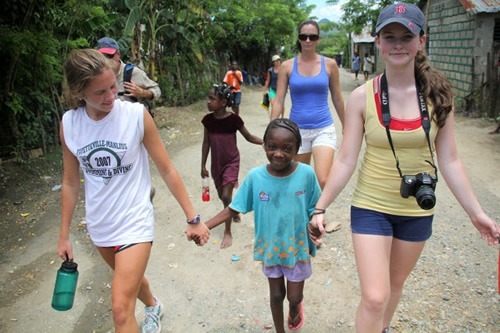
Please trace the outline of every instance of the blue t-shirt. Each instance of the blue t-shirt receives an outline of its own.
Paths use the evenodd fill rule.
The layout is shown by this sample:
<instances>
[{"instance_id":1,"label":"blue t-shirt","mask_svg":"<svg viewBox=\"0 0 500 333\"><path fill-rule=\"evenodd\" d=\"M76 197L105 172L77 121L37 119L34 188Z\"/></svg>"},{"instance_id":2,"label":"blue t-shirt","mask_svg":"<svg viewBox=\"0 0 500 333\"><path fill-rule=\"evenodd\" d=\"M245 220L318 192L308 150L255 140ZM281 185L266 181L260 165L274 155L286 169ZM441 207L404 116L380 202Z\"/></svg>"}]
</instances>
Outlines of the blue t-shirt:
<instances>
[{"instance_id":1,"label":"blue t-shirt","mask_svg":"<svg viewBox=\"0 0 500 333\"><path fill-rule=\"evenodd\" d=\"M352 61L353 70L355 71L359 71L360 67L360 57L356 55L356 56L353 57L353 63Z\"/></svg>"},{"instance_id":2,"label":"blue t-shirt","mask_svg":"<svg viewBox=\"0 0 500 333\"><path fill-rule=\"evenodd\" d=\"M275 177L269 174L265 165L254 168L250 171L238 190L229 207L234 210L243 213L254 211L255 236L254 247L254 260L262 261L266 267L280 265L291 268L295 266L297 262L307 262L316 252L316 247L309 237L307 230L310 215L314 212L314 207L321 193L320 187L313 169L308 165L299 163L295 171L287 177Z\"/></svg>"},{"instance_id":3,"label":"blue t-shirt","mask_svg":"<svg viewBox=\"0 0 500 333\"><path fill-rule=\"evenodd\" d=\"M294 58L294 62L292 72L289 79L289 85L292 104L290 115L290 119L297 123L298 127L302 129L314 129L326 127L333 124L333 119L330 111L328 102L329 90L329 77L326 70L324 57L321 55L321 66L320 73L315 76L303 76L298 72L297 57Z\"/></svg>"}]
</instances>

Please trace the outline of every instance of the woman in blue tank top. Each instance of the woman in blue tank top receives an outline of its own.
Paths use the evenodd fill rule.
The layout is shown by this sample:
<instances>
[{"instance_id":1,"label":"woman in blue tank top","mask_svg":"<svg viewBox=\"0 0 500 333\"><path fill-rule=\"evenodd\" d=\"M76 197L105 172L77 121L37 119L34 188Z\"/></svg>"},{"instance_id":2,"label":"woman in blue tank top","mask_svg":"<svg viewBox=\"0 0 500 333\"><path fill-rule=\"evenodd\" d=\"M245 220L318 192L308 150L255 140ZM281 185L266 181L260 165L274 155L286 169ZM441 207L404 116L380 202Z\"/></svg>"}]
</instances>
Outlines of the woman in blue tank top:
<instances>
[{"instance_id":1,"label":"woman in blue tank top","mask_svg":"<svg viewBox=\"0 0 500 333\"><path fill-rule=\"evenodd\" d=\"M289 118L298 124L302 138L302 144L294 161L310 164L312 155L314 162L314 169L322 190L333 162L334 154L337 146L334 122L328 102L329 93L340 120L343 124L344 114L344 102L340 88L338 67L335 60L321 56L315 51L319 41L320 28L316 21L304 21L298 27L298 37L297 44L300 54L294 58L286 61L282 64L279 71L277 91L271 114L271 120L275 119L284 112L284 101L286 93L289 87L292 104Z\"/></svg>"}]
</instances>

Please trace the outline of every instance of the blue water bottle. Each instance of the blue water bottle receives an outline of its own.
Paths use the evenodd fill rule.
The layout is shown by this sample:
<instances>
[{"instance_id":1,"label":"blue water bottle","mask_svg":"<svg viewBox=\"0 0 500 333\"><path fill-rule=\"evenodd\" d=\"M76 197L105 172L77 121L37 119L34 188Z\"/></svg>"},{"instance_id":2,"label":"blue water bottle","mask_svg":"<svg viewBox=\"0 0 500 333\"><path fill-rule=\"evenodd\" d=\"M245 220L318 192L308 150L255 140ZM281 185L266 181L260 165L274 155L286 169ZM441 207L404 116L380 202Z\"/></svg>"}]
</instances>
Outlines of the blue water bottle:
<instances>
[{"instance_id":1,"label":"blue water bottle","mask_svg":"<svg viewBox=\"0 0 500 333\"><path fill-rule=\"evenodd\" d=\"M53 295L52 302L52 306L55 310L62 311L66 311L72 308L78 279L77 263L71 261L67 260L63 262L60 268L57 272L57 275Z\"/></svg>"}]
</instances>

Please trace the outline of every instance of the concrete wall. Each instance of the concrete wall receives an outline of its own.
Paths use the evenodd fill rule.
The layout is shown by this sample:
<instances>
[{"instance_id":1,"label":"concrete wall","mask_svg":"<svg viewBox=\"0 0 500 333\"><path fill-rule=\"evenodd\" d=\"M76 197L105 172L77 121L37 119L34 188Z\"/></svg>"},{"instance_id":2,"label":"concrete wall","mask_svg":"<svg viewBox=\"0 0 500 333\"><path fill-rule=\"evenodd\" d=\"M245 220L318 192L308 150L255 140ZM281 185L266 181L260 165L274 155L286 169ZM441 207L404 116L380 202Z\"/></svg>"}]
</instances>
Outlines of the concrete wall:
<instances>
[{"instance_id":1,"label":"concrete wall","mask_svg":"<svg viewBox=\"0 0 500 333\"><path fill-rule=\"evenodd\" d=\"M495 19L500 18L500 13L479 13L477 16L477 21L475 33L474 61L475 71L473 80L475 89L480 86L486 78L488 55L490 52L490 61L497 63L497 55L495 55L492 47L493 41L493 36L495 23Z\"/></svg>"},{"instance_id":2,"label":"concrete wall","mask_svg":"<svg viewBox=\"0 0 500 333\"><path fill-rule=\"evenodd\" d=\"M455 0L438 0L432 1L428 13L428 31L429 45L427 50L430 63L435 67L443 71L446 76L451 82L456 91L458 99L462 98L468 94L473 88L473 59L476 52L475 47L476 16L468 16L459 1Z\"/></svg>"},{"instance_id":3,"label":"concrete wall","mask_svg":"<svg viewBox=\"0 0 500 333\"><path fill-rule=\"evenodd\" d=\"M437 0L431 2L428 12L428 31L429 45L427 50L430 63L435 67L443 71L455 89L459 100L481 85L486 79L488 53L492 52L493 35L495 19L500 17L500 13L483 13L468 15L458 0Z\"/></svg>"}]
</instances>

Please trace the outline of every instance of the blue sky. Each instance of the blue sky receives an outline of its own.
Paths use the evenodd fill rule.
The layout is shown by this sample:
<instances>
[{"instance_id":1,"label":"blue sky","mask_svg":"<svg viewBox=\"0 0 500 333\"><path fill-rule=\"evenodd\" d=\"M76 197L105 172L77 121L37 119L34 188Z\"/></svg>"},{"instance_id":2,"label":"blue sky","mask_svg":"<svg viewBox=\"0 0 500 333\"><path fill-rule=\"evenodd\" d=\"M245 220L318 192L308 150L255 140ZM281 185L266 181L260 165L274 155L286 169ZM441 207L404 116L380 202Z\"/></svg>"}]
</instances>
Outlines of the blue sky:
<instances>
[{"instance_id":1,"label":"blue sky","mask_svg":"<svg viewBox=\"0 0 500 333\"><path fill-rule=\"evenodd\" d=\"M339 22L342 14L341 5L347 0L340 0L338 5L334 5L334 6L326 4L326 0L306 0L306 4L310 5L314 4L316 7L310 15L315 16L320 20L327 17L330 21Z\"/></svg>"}]
</instances>

